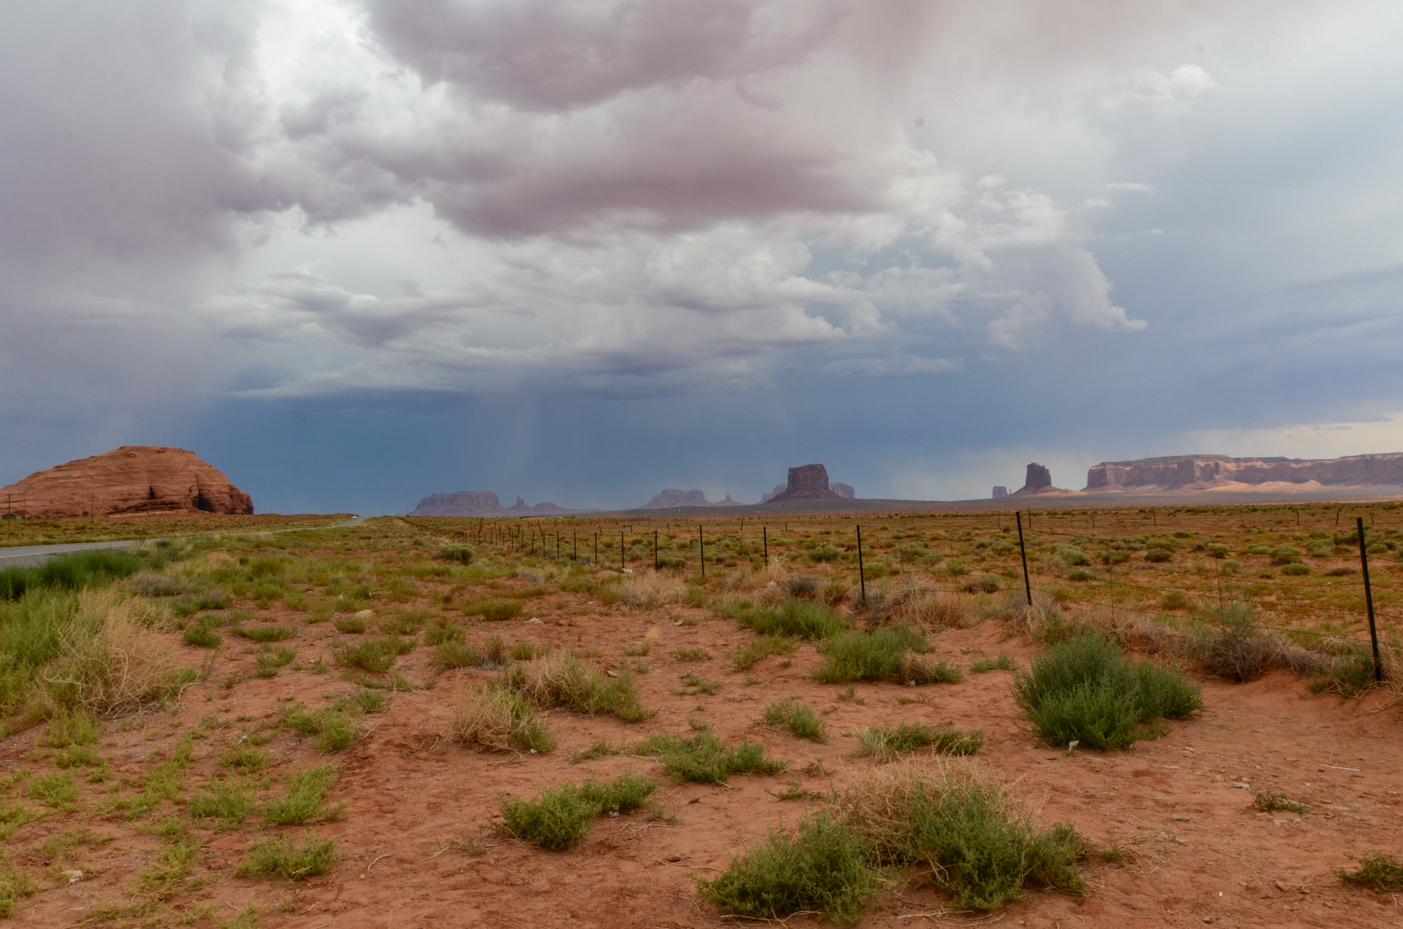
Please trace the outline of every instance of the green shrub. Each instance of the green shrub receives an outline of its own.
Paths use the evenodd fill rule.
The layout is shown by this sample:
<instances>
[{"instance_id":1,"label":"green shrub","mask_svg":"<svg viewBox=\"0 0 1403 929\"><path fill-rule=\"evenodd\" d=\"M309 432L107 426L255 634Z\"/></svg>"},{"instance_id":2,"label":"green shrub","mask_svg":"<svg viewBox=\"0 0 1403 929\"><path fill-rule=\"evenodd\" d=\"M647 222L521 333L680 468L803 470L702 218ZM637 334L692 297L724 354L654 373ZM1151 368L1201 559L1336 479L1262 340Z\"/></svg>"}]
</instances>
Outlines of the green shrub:
<instances>
[{"instance_id":1,"label":"green shrub","mask_svg":"<svg viewBox=\"0 0 1403 929\"><path fill-rule=\"evenodd\" d=\"M518 600L504 600L488 598L484 598L465 603L462 608L463 613L470 616L477 615L488 621L502 621L511 619L520 615L523 610L523 604Z\"/></svg>"},{"instance_id":2,"label":"green shrub","mask_svg":"<svg viewBox=\"0 0 1403 929\"><path fill-rule=\"evenodd\" d=\"M901 867L915 864L931 867L931 881L961 909L988 910L1020 897L1026 884L1054 887L1072 893L1082 893L1085 887L1074 865L1083 853L1082 843L1072 827L1056 824L1045 830L1037 827L1030 813L1010 801L1003 787L951 768L934 774L909 766L899 765L871 770L857 777L841 805L848 825L869 841L876 864Z\"/></svg>"},{"instance_id":3,"label":"green shrub","mask_svg":"<svg viewBox=\"0 0 1403 929\"><path fill-rule=\"evenodd\" d=\"M1187 595L1180 591L1172 591L1166 594L1161 598L1160 609L1168 611L1179 610L1188 608L1192 605Z\"/></svg>"},{"instance_id":4,"label":"green shrub","mask_svg":"<svg viewBox=\"0 0 1403 929\"><path fill-rule=\"evenodd\" d=\"M1301 558L1301 550L1291 546L1283 545L1270 549L1271 563L1275 565L1287 565L1299 562Z\"/></svg>"},{"instance_id":5,"label":"green shrub","mask_svg":"<svg viewBox=\"0 0 1403 929\"><path fill-rule=\"evenodd\" d=\"M1184 718L1202 709L1201 689L1189 683L1179 671L1156 662L1126 659L1116 642L1107 637L1085 632L1046 649L1034 658L1030 673L1016 675L1013 687L1016 700L1045 743L1064 747L1073 741L1091 749L1123 749L1137 740L1162 734L1159 728L1148 724L1162 718Z\"/></svg>"},{"instance_id":6,"label":"green shrub","mask_svg":"<svg viewBox=\"0 0 1403 929\"><path fill-rule=\"evenodd\" d=\"M913 686L940 683L960 683L963 679L963 671L934 655L908 651L901 656L895 676L897 682Z\"/></svg>"},{"instance_id":7,"label":"green shrub","mask_svg":"<svg viewBox=\"0 0 1403 929\"><path fill-rule=\"evenodd\" d=\"M755 664L767 657L793 653L798 647L793 640L780 635L768 635L748 642L736 650L732 657L731 664L732 669L738 671L747 671Z\"/></svg>"},{"instance_id":8,"label":"green shrub","mask_svg":"<svg viewBox=\"0 0 1403 929\"><path fill-rule=\"evenodd\" d=\"M483 661L482 651L476 646L457 641L450 640L438 644L435 660L440 667L449 668L476 667Z\"/></svg>"},{"instance_id":9,"label":"green shrub","mask_svg":"<svg viewBox=\"0 0 1403 929\"><path fill-rule=\"evenodd\" d=\"M781 919L800 912L819 912L827 920L842 925L856 925L866 905L880 887L879 875L868 865L869 847L860 834L846 823L824 810L802 820L793 833L773 833L761 844L732 859L728 870L713 880L695 877L700 897L730 915L760 919Z\"/></svg>"},{"instance_id":10,"label":"green shrub","mask_svg":"<svg viewBox=\"0 0 1403 929\"><path fill-rule=\"evenodd\" d=\"M825 657L825 663L813 671L814 678L823 683L890 679L896 675L903 656L908 650L924 651L927 647L924 633L905 627L883 627L874 629L842 632L820 643L819 650Z\"/></svg>"},{"instance_id":11,"label":"green shrub","mask_svg":"<svg viewBox=\"0 0 1403 929\"><path fill-rule=\"evenodd\" d=\"M47 742L51 747L58 748L89 745L97 742L101 735L101 727L97 720L90 714L81 710L71 711L60 709L49 720L47 726Z\"/></svg>"},{"instance_id":12,"label":"green shrub","mask_svg":"<svg viewBox=\"0 0 1403 929\"><path fill-rule=\"evenodd\" d=\"M333 657L337 664L349 668L354 668L373 673L382 673L388 671L399 656L407 653L415 648L416 640L407 640L393 635L378 639L367 639L356 644L333 650Z\"/></svg>"},{"instance_id":13,"label":"green shrub","mask_svg":"<svg viewBox=\"0 0 1403 929\"><path fill-rule=\"evenodd\" d=\"M301 824L313 819L331 820L341 817L345 805L328 808L324 803L325 795L338 776L338 771L330 765L321 764L310 768L288 774L286 778L288 788L286 796L267 800L261 811L263 816L270 824L283 825Z\"/></svg>"},{"instance_id":14,"label":"green shrub","mask_svg":"<svg viewBox=\"0 0 1403 929\"><path fill-rule=\"evenodd\" d=\"M736 601L717 610L732 617L741 625L763 635L781 635L814 640L822 640L852 628L850 622L824 604L816 601L788 598L775 607L759 607L746 600Z\"/></svg>"},{"instance_id":15,"label":"green shrub","mask_svg":"<svg viewBox=\"0 0 1403 929\"><path fill-rule=\"evenodd\" d=\"M1260 635L1250 603L1232 602L1200 615L1209 625L1209 632L1198 635L1191 648L1194 655L1210 672L1237 682L1248 682L1261 676L1272 662L1274 650L1271 643Z\"/></svg>"},{"instance_id":16,"label":"green shrub","mask_svg":"<svg viewBox=\"0 0 1403 929\"><path fill-rule=\"evenodd\" d=\"M450 724L450 734L454 740L469 747L489 751L517 750L538 753L547 753L554 750L556 742L544 720L537 718L532 707L520 693L498 687L480 687L463 693L453 708Z\"/></svg>"},{"instance_id":17,"label":"green shrub","mask_svg":"<svg viewBox=\"0 0 1403 929\"><path fill-rule=\"evenodd\" d=\"M544 790L532 802L511 797L503 798L500 808L506 830L519 839L554 851L566 850L576 844L586 836L594 819L607 812L626 813L640 808L656 788L657 783L643 776L629 774L603 784L587 781L581 786L565 785Z\"/></svg>"},{"instance_id":18,"label":"green shrub","mask_svg":"<svg viewBox=\"0 0 1403 929\"><path fill-rule=\"evenodd\" d=\"M1015 671L1017 666L1013 659L1005 653L1001 652L995 658L979 657L971 661L970 668L971 672L976 674L985 673L996 670Z\"/></svg>"},{"instance_id":19,"label":"green shrub","mask_svg":"<svg viewBox=\"0 0 1403 929\"><path fill-rule=\"evenodd\" d=\"M1305 805L1297 801L1292 800L1283 793L1256 791L1252 794L1254 798L1253 807L1259 811L1265 812L1288 811L1303 815L1308 811Z\"/></svg>"},{"instance_id":20,"label":"green shrub","mask_svg":"<svg viewBox=\"0 0 1403 929\"><path fill-rule=\"evenodd\" d=\"M356 731L356 720L341 709L327 708L314 712L309 712L299 702L281 709L279 722L295 731L313 737L313 744L323 751L332 752L348 748L353 744Z\"/></svg>"},{"instance_id":21,"label":"green shrub","mask_svg":"<svg viewBox=\"0 0 1403 929\"><path fill-rule=\"evenodd\" d=\"M1347 645L1323 667L1316 671L1307 684L1307 689L1314 693L1330 692L1343 697L1354 697L1371 689L1376 686L1374 661L1371 651L1363 645Z\"/></svg>"},{"instance_id":22,"label":"green shrub","mask_svg":"<svg viewBox=\"0 0 1403 929\"><path fill-rule=\"evenodd\" d=\"M1367 886L1381 892L1396 891L1403 890L1403 864L1382 852L1368 852L1362 857L1346 854L1347 858L1358 863L1360 867L1352 872L1337 868L1334 873L1347 883Z\"/></svg>"},{"instance_id":23,"label":"green shrub","mask_svg":"<svg viewBox=\"0 0 1403 929\"><path fill-rule=\"evenodd\" d=\"M1172 552L1164 548L1151 548L1146 551L1144 557L1145 561L1157 563L1167 562L1172 560Z\"/></svg>"},{"instance_id":24,"label":"green shrub","mask_svg":"<svg viewBox=\"0 0 1403 929\"><path fill-rule=\"evenodd\" d=\"M1059 558L1069 567L1086 566L1091 564L1091 558L1083 550L1070 546L1059 546L1054 551L1054 555Z\"/></svg>"},{"instance_id":25,"label":"green shrub","mask_svg":"<svg viewBox=\"0 0 1403 929\"><path fill-rule=\"evenodd\" d=\"M450 622L442 621L429 626L425 631L424 640L426 645L434 647L451 642L455 643L461 642L464 634L462 628Z\"/></svg>"},{"instance_id":26,"label":"green shrub","mask_svg":"<svg viewBox=\"0 0 1403 929\"><path fill-rule=\"evenodd\" d=\"M632 675L622 673L612 679L596 666L584 663L569 653L558 653L535 660L524 666L515 666L502 674L501 685L520 692L538 707L557 707L586 715L612 714L624 722L637 722L652 718L658 711L642 709Z\"/></svg>"},{"instance_id":27,"label":"green shrub","mask_svg":"<svg viewBox=\"0 0 1403 929\"><path fill-rule=\"evenodd\" d=\"M1224 559L1232 551L1228 545L1219 543L1211 543L1206 546L1206 550L1210 556L1216 559Z\"/></svg>"},{"instance_id":28,"label":"green shrub","mask_svg":"<svg viewBox=\"0 0 1403 929\"><path fill-rule=\"evenodd\" d=\"M273 625L269 626L240 626L229 630L234 634L258 643L266 643L286 640L294 635L294 630L284 626Z\"/></svg>"},{"instance_id":29,"label":"green shrub","mask_svg":"<svg viewBox=\"0 0 1403 929\"><path fill-rule=\"evenodd\" d=\"M708 728L690 740L671 735L654 737L634 747L634 751L640 754L659 754L667 772L678 780L709 784L724 784L731 774L749 773L776 774L782 772L788 763L766 757L764 746L745 739L729 748Z\"/></svg>"},{"instance_id":30,"label":"green shrub","mask_svg":"<svg viewBox=\"0 0 1403 929\"><path fill-rule=\"evenodd\" d=\"M248 856L236 869L236 875L243 877L262 877L279 876L292 881L301 880L324 873L340 860L335 839L322 839L315 837L309 837L300 843L280 838L271 838L259 843L250 849Z\"/></svg>"},{"instance_id":31,"label":"green shrub","mask_svg":"<svg viewBox=\"0 0 1403 929\"><path fill-rule=\"evenodd\" d=\"M360 634L366 632L367 622L365 617L358 614L351 614L336 618L333 623L334 627L340 632L348 634Z\"/></svg>"},{"instance_id":32,"label":"green shrub","mask_svg":"<svg viewBox=\"0 0 1403 929\"><path fill-rule=\"evenodd\" d=\"M190 645L205 648L215 648L221 643L222 637L210 626L203 623L197 623L183 630L183 637L185 642Z\"/></svg>"},{"instance_id":33,"label":"green shrub","mask_svg":"<svg viewBox=\"0 0 1403 929\"><path fill-rule=\"evenodd\" d=\"M296 658L297 652L295 648L285 647L281 647L268 651L255 654L256 673L258 677L266 678L275 676L278 668L288 665Z\"/></svg>"},{"instance_id":34,"label":"green shrub","mask_svg":"<svg viewBox=\"0 0 1403 929\"><path fill-rule=\"evenodd\" d=\"M264 769L271 761L271 755L267 750L250 746L236 745L230 747L221 755L219 760L221 765L249 773L256 773Z\"/></svg>"},{"instance_id":35,"label":"green shrub","mask_svg":"<svg viewBox=\"0 0 1403 929\"><path fill-rule=\"evenodd\" d=\"M204 790L189 799L186 805L186 815L196 819L217 819L220 829L230 829L242 823L256 808L257 804L248 786L236 780L212 780L207 783Z\"/></svg>"},{"instance_id":36,"label":"green shrub","mask_svg":"<svg viewBox=\"0 0 1403 929\"><path fill-rule=\"evenodd\" d=\"M710 652L703 648L686 648L676 650L673 655L675 660L687 662L707 661L712 659Z\"/></svg>"},{"instance_id":37,"label":"green shrub","mask_svg":"<svg viewBox=\"0 0 1403 929\"><path fill-rule=\"evenodd\" d=\"M464 544L446 545L439 549L435 556L439 559L462 564L471 563L475 554L472 547Z\"/></svg>"},{"instance_id":38,"label":"green shrub","mask_svg":"<svg viewBox=\"0 0 1403 929\"><path fill-rule=\"evenodd\" d=\"M15 906L20 898L31 896L38 892L40 886L32 877L8 860L0 860L0 919L7 919L14 915Z\"/></svg>"},{"instance_id":39,"label":"green shrub","mask_svg":"<svg viewBox=\"0 0 1403 929\"><path fill-rule=\"evenodd\" d=\"M1312 573L1311 567L1303 563L1287 563L1281 567L1280 573L1289 576L1304 576Z\"/></svg>"},{"instance_id":40,"label":"green shrub","mask_svg":"<svg viewBox=\"0 0 1403 929\"><path fill-rule=\"evenodd\" d=\"M827 741L825 723L812 708L791 697L771 703L766 709L762 720L766 725L786 728L796 736L822 743Z\"/></svg>"},{"instance_id":41,"label":"green shrub","mask_svg":"<svg viewBox=\"0 0 1403 929\"><path fill-rule=\"evenodd\" d=\"M875 755L887 762L901 754L928 748L939 754L962 756L972 754L982 747L984 736L983 730L965 731L953 728L937 729L922 723L903 723L895 728L879 726L857 728L852 733L859 743L860 749L857 754L861 756Z\"/></svg>"}]
</instances>

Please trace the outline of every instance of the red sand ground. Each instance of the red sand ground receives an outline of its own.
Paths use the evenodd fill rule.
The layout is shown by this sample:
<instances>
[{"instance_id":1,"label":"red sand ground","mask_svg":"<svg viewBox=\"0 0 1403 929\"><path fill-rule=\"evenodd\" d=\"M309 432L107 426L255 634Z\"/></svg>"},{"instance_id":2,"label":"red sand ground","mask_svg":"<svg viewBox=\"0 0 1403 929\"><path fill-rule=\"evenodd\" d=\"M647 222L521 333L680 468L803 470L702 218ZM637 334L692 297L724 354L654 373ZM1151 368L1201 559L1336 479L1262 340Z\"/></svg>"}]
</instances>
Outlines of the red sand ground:
<instances>
[{"instance_id":1,"label":"red sand ground","mask_svg":"<svg viewBox=\"0 0 1403 929\"><path fill-rule=\"evenodd\" d=\"M539 617L471 627L470 642L492 635L600 651L609 667L652 626L662 633L639 680L645 706L662 708L656 719L637 725L552 712L548 718L561 746L548 756L471 753L446 739L450 708L460 690L489 675L477 670L444 673L436 690L392 696L388 712L370 717L355 747L329 759L343 768L331 798L348 804L341 822L276 831L336 837L345 860L328 874L299 884L236 879L231 870L263 832L251 821L238 831L207 834L204 868L229 868L228 876L188 895L191 902L215 902L226 919L251 902L264 909L261 926L295 929L484 926L715 927L724 920L695 896L693 876L715 876L746 843L802 816L802 803L777 801L784 777L738 776L722 788L667 782L655 796L675 823L649 821L641 814L599 819L585 842L565 853L545 852L490 830L501 792L530 798L544 787L633 770L666 779L655 759L608 757L572 766L568 756L595 741L686 731L688 716L710 723L724 740L757 737L813 791L844 787L844 773L879 763L853 757L852 727L914 721L984 728L989 740L973 761L1024 796L1043 822L1068 821L1097 845L1119 844L1137 857L1128 867L1088 863L1086 897L1039 891L987 916L954 913L918 879L873 906L861 925L892 927L947 920L1064 929L1075 926L1403 926L1398 897L1344 886L1330 871L1348 864L1345 852L1400 851L1400 710L1379 703L1308 695L1299 679L1278 673L1247 686L1205 681L1206 713L1163 738L1117 753L1055 751L1036 742L1013 705L1007 671L967 675L964 683L917 688L857 684L855 700L837 700L846 687L817 685L806 676L819 658L804 645L787 668L772 657L752 668L753 686L725 660L750 634L704 611L678 607L605 615L574 615L555 597L534 604ZM335 676L299 672L243 682L230 692L215 682L240 669L252 673L254 645L229 638L212 680L185 691L179 718L162 711L109 731L99 748L121 774L148 770L138 763L207 716L275 719L281 700L294 695L315 708L329 692L354 690ZM159 839L80 812L31 823L11 842L33 848L45 835L82 825L113 833L117 840L90 853L85 880L20 902L14 920L24 926L74 926L95 903L132 900L123 886L149 861ZM754 725L767 703L793 694L826 713L830 742L821 746ZM1025 665L1033 650L991 620L974 629L947 631L936 639L943 655L966 668L971 655L1007 651ZM198 742L189 788L216 771L216 755L252 723L237 724ZM320 760L307 739L282 729L269 744L283 771ZM1246 787L1284 792L1310 806L1308 815L1256 813ZM298 628L299 661L329 660L330 624ZM22 764L40 733L35 729L0 742L0 771ZM725 685L717 696L687 697L669 693L689 671ZM414 680L432 679L431 651L422 646L397 665ZM676 649L709 649L716 660L683 664L670 657ZM35 872L48 865L30 850L21 862ZM800 773L814 759L829 773L820 777ZM476 838L481 855L454 845ZM899 705L895 698L920 696L929 702ZM696 627L674 625L684 615L700 619ZM193 665L203 653L180 646ZM813 924L801 915L787 925Z\"/></svg>"}]
</instances>

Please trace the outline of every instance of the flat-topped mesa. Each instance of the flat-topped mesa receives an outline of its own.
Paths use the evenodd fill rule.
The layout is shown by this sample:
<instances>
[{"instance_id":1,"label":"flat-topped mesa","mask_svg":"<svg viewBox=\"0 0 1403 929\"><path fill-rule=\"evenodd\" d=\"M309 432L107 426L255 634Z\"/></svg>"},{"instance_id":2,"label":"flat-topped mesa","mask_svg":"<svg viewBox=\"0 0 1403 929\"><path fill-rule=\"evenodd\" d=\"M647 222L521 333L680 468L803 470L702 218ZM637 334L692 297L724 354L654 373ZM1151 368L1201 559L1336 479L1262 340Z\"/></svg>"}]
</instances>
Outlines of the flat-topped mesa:
<instances>
[{"instance_id":1,"label":"flat-topped mesa","mask_svg":"<svg viewBox=\"0 0 1403 929\"><path fill-rule=\"evenodd\" d=\"M1010 496L1007 487L1003 485L994 485L992 489L992 499L1001 499Z\"/></svg>"},{"instance_id":2,"label":"flat-topped mesa","mask_svg":"<svg viewBox=\"0 0 1403 929\"><path fill-rule=\"evenodd\" d=\"M826 468L821 463L789 468L787 489L763 502L767 504L801 501L842 500L842 496L830 489Z\"/></svg>"},{"instance_id":3,"label":"flat-topped mesa","mask_svg":"<svg viewBox=\"0 0 1403 929\"><path fill-rule=\"evenodd\" d=\"M416 509L409 516L414 517L489 517L504 516L508 514L508 510L500 504L497 494L493 492L460 491L455 493L441 494L434 494L422 499Z\"/></svg>"},{"instance_id":4,"label":"flat-topped mesa","mask_svg":"<svg viewBox=\"0 0 1403 929\"><path fill-rule=\"evenodd\" d=\"M699 489L685 490L674 488L668 488L655 495L650 502L639 508L643 509L695 507L732 506L737 505L731 498L729 494L721 501L713 502L706 499L704 491Z\"/></svg>"},{"instance_id":5,"label":"flat-topped mesa","mask_svg":"<svg viewBox=\"0 0 1403 929\"><path fill-rule=\"evenodd\" d=\"M855 489L849 484L838 482L840 483L830 483L828 486L830 490L845 499L855 499Z\"/></svg>"},{"instance_id":6,"label":"flat-topped mesa","mask_svg":"<svg viewBox=\"0 0 1403 929\"><path fill-rule=\"evenodd\" d=\"M1104 462L1089 469L1086 492L1117 492L1130 489L1183 490L1231 489L1232 484L1253 486L1273 483L1296 484L1316 483L1323 486L1348 486L1403 485L1403 452L1315 460L1292 459L1276 457L1256 458L1235 458L1219 455L1175 456L1116 462Z\"/></svg>"},{"instance_id":7,"label":"flat-topped mesa","mask_svg":"<svg viewBox=\"0 0 1403 929\"><path fill-rule=\"evenodd\" d=\"M250 496L233 485L224 474L186 449L153 446L124 446L104 454L69 462L32 474L11 486L0 488L0 508L34 518L55 518L91 515L119 515L188 511L246 515L255 512Z\"/></svg>"}]
</instances>

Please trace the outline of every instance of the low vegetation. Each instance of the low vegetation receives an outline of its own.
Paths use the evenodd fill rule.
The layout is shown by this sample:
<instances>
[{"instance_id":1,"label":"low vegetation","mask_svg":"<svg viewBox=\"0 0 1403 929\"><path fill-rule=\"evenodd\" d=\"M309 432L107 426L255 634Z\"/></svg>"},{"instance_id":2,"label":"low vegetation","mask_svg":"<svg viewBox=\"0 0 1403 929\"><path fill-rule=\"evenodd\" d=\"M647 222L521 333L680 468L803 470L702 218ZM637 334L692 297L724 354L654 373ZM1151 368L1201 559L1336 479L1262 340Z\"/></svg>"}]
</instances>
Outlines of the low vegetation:
<instances>
[{"instance_id":1,"label":"low vegetation","mask_svg":"<svg viewBox=\"0 0 1403 929\"><path fill-rule=\"evenodd\" d=\"M924 749L940 754L958 756L973 754L984 744L983 730L964 731L953 727L940 729L921 723L904 723L895 727L875 726L858 728L851 733L860 745L857 755L868 756L874 755L886 762L903 754Z\"/></svg>"},{"instance_id":2,"label":"low vegetation","mask_svg":"<svg viewBox=\"0 0 1403 929\"><path fill-rule=\"evenodd\" d=\"M535 753L547 753L554 750L556 742L545 722L537 717L531 704L518 692L501 687L487 686L475 688L464 693L454 706L450 724L451 738L467 747L492 752L517 750Z\"/></svg>"},{"instance_id":3,"label":"low vegetation","mask_svg":"<svg viewBox=\"0 0 1403 929\"><path fill-rule=\"evenodd\" d=\"M1202 709L1201 689L1190 683L1178 669L1154 661L1127 659L1114 639L1085 631L1042 651L1034 658L1030 672L1016 676L1013 687L1016 700L1043 742L1063 748L1073 744L1094 749L1124 749L1140 739L1157 737L1166 731L1158 720L1187 718Z\"/></svg>"},{"instance_id":4,"label":"low vegetation","mask_svg":"<svg viewBox=\"0 0 1403 929\"><path fill-rule=\"evenodd\" d=\"M602 784L589 779L582 785L565 785L544 790L531 802L511 797L503 798L500 808L504 829L516 838L557 852L572 847L586 836L594 819L606 813L624 814L641 808L657 787L656 781L638 775L628 774Z\"/></svg>"}]
</instances>

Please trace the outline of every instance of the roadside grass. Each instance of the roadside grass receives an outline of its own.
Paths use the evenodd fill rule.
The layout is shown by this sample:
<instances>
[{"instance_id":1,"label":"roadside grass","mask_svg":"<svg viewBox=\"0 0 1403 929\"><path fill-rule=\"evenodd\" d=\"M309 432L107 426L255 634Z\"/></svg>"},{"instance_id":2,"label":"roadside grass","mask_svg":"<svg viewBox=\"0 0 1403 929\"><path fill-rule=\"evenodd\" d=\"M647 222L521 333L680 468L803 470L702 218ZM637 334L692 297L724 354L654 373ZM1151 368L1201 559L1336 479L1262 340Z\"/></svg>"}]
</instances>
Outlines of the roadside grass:
<instances>
[{"instance_id":1,"label":"roadside grass","mask_svg":"<svg viewBox=\"0 0 1403 929\"><path fill-rule=\"evenodd\" d=\"M797 737L823 743L827 741L826 727L824 722L811 707L791 697L771 703L766 709L762 719L764 725L785 728Z\"/></svg>"},{"instance_id":2,"label":"roadside grass","mask_svg":"<svg viewBox=\"0 0 1403 929\"><path fill-rule=\"evenodd\" d=\"M226 831L237 827L256 811L257 805L251 785L239 779L229 778L224 780L210 779L201 791L190 798L186 804L186 814L193 819L216 819L218 831Z\"/></svg>"},{"instance_id":3,"label":"roadside grass","mask_svg":"<svg viewBox=\"0 0 1403 929\"><path fill-rule=\"evenodd\" d=\"M600 783L591 779L580 785L566 785L544 789L532 802L513 797L502 797L500 808L504 830L519 839L558 852L572 847L586 836L594 819L606 813L624 814L641 808L658 786L655 781L637 774L626 774L613 780Z\"/></svg>"},{"instance_id":4,"label":"roadside grass","mask_svg":"<svg viewBox=\"0 0 1403 929\"><path fill-rule=\"evenodd\" d=\"M1114 639L1092 633L1082 633L1043 650L1033 660L1030 672L1017 674L1013 683L1014 697L1044 743L1064 748L1074 742L1083 747L1104 750L1125 749L1139 739L1156 738L1169 730L1159 720L1188 718L1202 709L1201 689L1188 681L1178 669L1154 661L1127 659Z\"/></svg>"},{"instance_id":5,"label":"roadside grass","mask_svg":"<svg viewBox=\"0 0 1403 929\"><path fill-rule=\"evenodd\" d=\"M971 673L980 674L998 670L1013 671L1017 670L1016 662L1006 653L1000 652L995 658L979 657L972 660L970 666Z\"/></svg>"},{"instance_id":6,"label":"roadside grass","mask_svg":"<svg viewBox=\"0 0 1403 929\"><path fill-rule=\"evenodd\" d=\"M322 751L335 752L348 748L354 743L359 721L359 712L329 707L316 711L310 711L298 701L280 710L279 723L313 739L313 744Z\"/></svg>"},{"instance_id":7,"label":"roadside grass","mask_svg":"<svg viewBox=\"0 0 1403 929\"><path fill-rule=\"evenodd\" d=\"M982 747L984 740L983 730L964 731L953 727L939 729L917 722L900 724L896 727L872 726L855 729L852 734L859 744L858 756L876 756L884 761L889 761L903 754L927 748L938 754L959 756L972 754Z\"/></svg>"},{"instance_id":8,"label":"roadside grass","mask_svg":"<svg viewBox=\"0 0 1403 929\"><path fill-rule=\"evenodd\" d=\"M354 645L347 645L333 650L333 658L338 665L351 669L357 669L376 674L388 672L399 657L413 650L417 643L416 639L404 639L396 635L390 635L382 638L364 640Z\"/></svg>"},{"instance_id":9,"label":"roadside grass","mask_svg":"<svg viewBox=\"0 0 1403 929\"><path fill-rule=\"evenodd\" d=\"M133 575L140 571L159 566L163 558L117 550L96 550L57 555L39 566L0 568L0 601L21 599L26 593L36 591L73 591L107 584Z\"/></svg>"}]
</instances>

